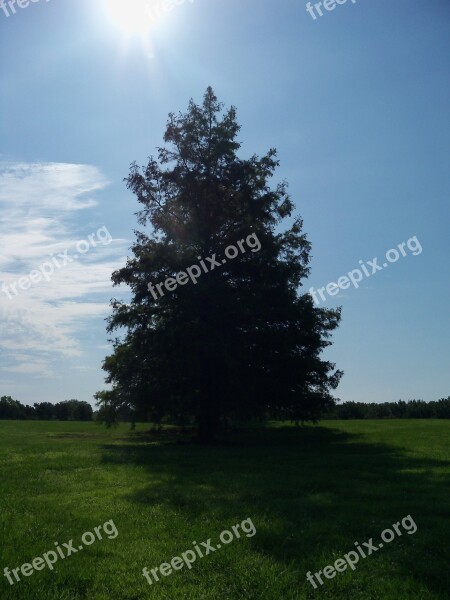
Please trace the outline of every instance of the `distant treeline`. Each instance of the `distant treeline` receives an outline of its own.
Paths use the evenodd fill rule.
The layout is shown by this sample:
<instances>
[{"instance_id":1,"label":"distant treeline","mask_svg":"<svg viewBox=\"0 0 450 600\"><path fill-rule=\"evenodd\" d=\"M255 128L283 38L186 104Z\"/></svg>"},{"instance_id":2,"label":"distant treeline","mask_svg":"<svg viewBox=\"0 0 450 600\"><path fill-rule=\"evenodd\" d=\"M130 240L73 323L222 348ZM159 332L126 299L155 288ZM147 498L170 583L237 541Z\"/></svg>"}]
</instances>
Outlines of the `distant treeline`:
<instances>
[{"instance_id":1,"label":"distant treeline","mask_svg":"<svg viewBox=\"0 0 450 600\"><path fill-rule=\"evenodd\" d=\"M380 419L384 418L389 419L424 419L429 418L446 419L450 419L450 396L446 399L441 399L437 401L426 402L422 400L415 400L380 403L346 402L338 404L321 417L327 419Z\"/></svg>"},{"instance_id":2,"label":"distant treeline","mask_svg":"<svg viewBox=\"0 0 450 600\"><path fill-rule=\"evenodd\" d=\"M346 402L337 405L322 414L322 419L423 419L429 418L450 419L450 397L436 401L426 402L422 400L415 400L380 403ZM48 420L71 421L91 421L95 418L101 422L105 419L102 410L94 412L92 406L84 401L72 400L64 401L54 404L48 402L36 403L32 406L26 406L8 396L2 396L0 400L0 420ZM118 417L118 421L129 422L140 421L145 422L153 419L145 418L140 418L132 411L124 409ZM280 418L274 415L268 415L268 418Z\"/></svg>"},{"instance_id":3,"label":"distant treeline","mask_svg":"<svg viewBox=\"0 0 450 600\"><path fill-rule=\"evenodd\" d=\"M93 420L93 410L91 405L84 401L72 400L64 401L54 404L48 402L36 403L32 406L26 406L8 396L4 396L0 398L0 420L48 420L71 421L89 421Z\"/></svg>"}]
</instances>

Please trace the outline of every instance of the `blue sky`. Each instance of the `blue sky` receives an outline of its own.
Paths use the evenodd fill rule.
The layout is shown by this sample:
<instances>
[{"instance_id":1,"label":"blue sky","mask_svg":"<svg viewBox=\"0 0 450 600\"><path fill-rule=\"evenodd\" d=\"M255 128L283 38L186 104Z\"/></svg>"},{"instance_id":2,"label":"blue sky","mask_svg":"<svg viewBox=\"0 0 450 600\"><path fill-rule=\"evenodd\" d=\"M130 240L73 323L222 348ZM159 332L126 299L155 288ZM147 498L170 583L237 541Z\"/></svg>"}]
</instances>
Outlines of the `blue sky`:
<instances>
[{"instance_id":1,"label":"blue sky","mask_svg":"<svg viewBox=\"0 0 450 600\"><path fill-rule=\"evenodd\" d=\"M382 265L387 251L416 236L423 251L408 252L392 264L320 305L343 307L343 320L328 356L346 373L336 394L343 400L384 401L413 398L434 399L449 395L449 208L449 77L448 73L450 4L445 0L359 0L339 5L314 20L307 12L304 0L187 0L152 22L142 9L152 0L126 0L122 23L146 25L145 37L130 34L112 17L119 0L39 0L8 15L0 9L0 70L2 79L0 137L0 392L28 403L76 398L93 402L92 395L104 387L101 363L108 350L105 322L111 297L127 298L125 289L111 287L110 272L124 263L134 235L136 202L122 183L132 160L142 165L161 143L168 112L184 111L191 96L198 102L209 84L223 102L237 106L243 157L277 147L281 164L277 178L286 180L313 247L312 272L305 289L323 287L377 256ZM17 282L55 258L53 275L36 283ZM75 260L78 240L90 240L88 244ZM15 285L18 292L6 294L1 287Z\"/></svg>"}]
</instances>

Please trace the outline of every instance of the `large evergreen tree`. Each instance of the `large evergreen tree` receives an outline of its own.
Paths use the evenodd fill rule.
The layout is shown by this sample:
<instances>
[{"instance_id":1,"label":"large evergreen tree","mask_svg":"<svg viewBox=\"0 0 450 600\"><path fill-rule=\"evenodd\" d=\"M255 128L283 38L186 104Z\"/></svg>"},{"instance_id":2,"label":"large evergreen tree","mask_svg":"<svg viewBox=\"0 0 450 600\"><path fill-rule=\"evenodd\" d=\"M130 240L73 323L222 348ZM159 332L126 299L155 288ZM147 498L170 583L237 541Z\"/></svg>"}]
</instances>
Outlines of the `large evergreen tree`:
<instances>
[{"instance_id":1,"label":"large evergreen tree","mask_svg":"<svg viewBox=\"0 0 450 600\"><path fill-rule=\"evenodd\" d=\"M112 416L118 410L131 406L138 413L155 420L167 417L179 420L195 419L201 441L212 440L227 419L252 417L270 413L297 420L314 420L332 401L331 390L336 388L342 373L320 357L340 319L340 311L315 308L309 294L298 291L308 274L310 244L302 230L302 219L292 216L294 207L284 182L270 188L269 182L279 164L273 148L264 157L253 156L246 160L239 157L238 126L235 107L226 111L209 87L200 106L191 101L186 114L170 114L164 138L166 145L141 170L133 163L126 182L143 207L137 215L143 230L136 232L132 258L112 276L114 284L128 284L133 292L130 304L114 300L107 330L122 333L114 342L114 351L104 362L108 382L113 384L112 391L99 393L98 398L105 414ZM195 280L155 291L155 286L200 263L211 267ZM240 240L239 253L233 260L224 260L224 250L231 245L237 248ZM284 231L279 225L287 218L289 224ZM216 254L215 263L207 260Z\"/></svg>"}]
</instances>

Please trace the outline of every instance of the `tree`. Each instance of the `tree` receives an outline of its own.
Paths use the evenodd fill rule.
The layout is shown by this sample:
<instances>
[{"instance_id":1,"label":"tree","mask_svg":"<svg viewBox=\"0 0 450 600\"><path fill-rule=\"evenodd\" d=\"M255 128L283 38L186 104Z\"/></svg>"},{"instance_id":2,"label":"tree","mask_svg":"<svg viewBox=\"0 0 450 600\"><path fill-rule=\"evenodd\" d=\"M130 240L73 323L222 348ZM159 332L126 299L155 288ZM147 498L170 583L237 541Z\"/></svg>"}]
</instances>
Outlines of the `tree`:
<instances>
[{"instance_id":1,"label":"tree","mask_svg":"<svg viewBox=\"0 0 450 600\"><path fill-rule=\"evenodd\" d=\"M22 420L26 418L26 413L25 406L18 401L14 400L11 396L2 396L0 399L0 419L15 420Z\"/></svg>"},{"instance_id":2,"label":"tree","mask_svg":"<svg viewBox=\"0 0 450 600\"><path fill-rule=\"evenodd\" d=\"M36 415L38 420L50 420L54 419L55 415L55 408L53 404L49 402L43 402L41 403L35 403L34 406Z\"/></svg>"},{"instance_id":3,"label":"tree","mask_svg":"<svg viewBox=\"0 0 450 600\"><path fill-rule=\"evenodd\" d=\"M93 407L87 402L73 399L68 401L69 405L71 409L71 420L78 421L91 421L93 418Z\"/></svg>"},{"instance_id":4,"label":"tree","mask_svg":"<svg viewBox=\"0 0 450 600\"><path fill-rule=\"evenodd\" d=\"M69 404L68 401L62 401L54 405L54 409L56 417L57 420L61 421L65 421L70 420L71 416L71 409Z\"/></svg>"},{"instance_id":5,"label":"tree","mask_svg":"<svg viewBox=\"0 0 450 600\"><path fill-rule=\"evenodd\" d=\"M54 411L57 419L63 421L69 420L74 421L90 421L93 417L93 410L91 405L87 402L74 399L57 403L54 407Z\"/></svg>"},{"instance_id":6,"label":"tree","mask_svg":"<svg viewBox=\"0 0 450 600\"><path fill-rule=\"evenodd\" d=\"M255 155L245 160L239 157L238 126L235 107L225 110L209 87L200 106L191 100L186 114L170 114L164 138L166 146L158 149L158 161L152 157L142 170L133 162L126 183L143 207L137 214L139 224L150 229L136 232L132 258L111 276L115 285L126 284L133 290L130 304L113 299L108 331L125 332L113 340L113 353L105 359L103 367L108 374L106 381L113 384L113 390L98 397L105 415L127 405L157 422L164 418L196 420L200 441L211 441L228 418L246 418L277 410L286 417L298 420L315 420L325 406L332 404L331 390L336 388L342 373L320 357L340 319L340 311L315 308L309 294L299 294L299 288L309 272L310 244L302 230L301 217L292 217L294 209L285 181L271 188L269 183L279 163L274 148L261 158ZM185 276L194 264L200 272L199 277ZM287 218L291 223L281 232L280 225Z\"/></svg>"}]
</instances>

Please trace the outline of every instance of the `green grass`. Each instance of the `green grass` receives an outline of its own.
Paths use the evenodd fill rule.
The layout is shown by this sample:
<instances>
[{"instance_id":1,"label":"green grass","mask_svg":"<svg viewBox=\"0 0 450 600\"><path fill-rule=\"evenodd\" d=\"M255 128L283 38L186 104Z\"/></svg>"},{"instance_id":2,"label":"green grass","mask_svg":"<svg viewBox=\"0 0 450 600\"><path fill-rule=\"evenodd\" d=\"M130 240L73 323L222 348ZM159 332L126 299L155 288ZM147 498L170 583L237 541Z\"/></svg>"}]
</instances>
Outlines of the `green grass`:
<instances>
[{"instance_id":1,"label":"green grass","mask_svg":"<svg viewBox=\"0 0 450 600\"><path fill-rule=\"evenodd\" d=\"M0 486L0 598L27 600L140 600L144 598L204 600L267 600L315 598L377 600L442 600L450 598L448 542L450 538L450 421L404 421L328 421L317 427L296 428L279 426L235 433L229 445L205 448L175 442L174 432L151 433L143 424L131 433L127 425L108 431L92 423L0 422L1 481ZM359 563L355 571L346 570L314 591L305 578L307 570L315 573L353 549L355 541L380 540L380 532L410 514L419 528L414 535L405 534ZM120 533L116 539L99 541L55 565L55 571L41 570L11 587L2 575L4 567L15 568L73 538L78 547L82 534L112 518ZM216 546L220 532L251 517L257 531L253 538L244 537L193 564L193 569L177 571L150 587L142 575L142 567L155 568L209 537Z\"/></svg>"}]
</instances>

